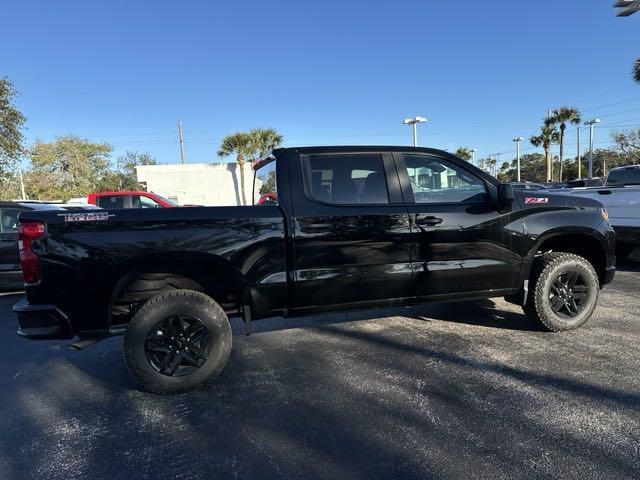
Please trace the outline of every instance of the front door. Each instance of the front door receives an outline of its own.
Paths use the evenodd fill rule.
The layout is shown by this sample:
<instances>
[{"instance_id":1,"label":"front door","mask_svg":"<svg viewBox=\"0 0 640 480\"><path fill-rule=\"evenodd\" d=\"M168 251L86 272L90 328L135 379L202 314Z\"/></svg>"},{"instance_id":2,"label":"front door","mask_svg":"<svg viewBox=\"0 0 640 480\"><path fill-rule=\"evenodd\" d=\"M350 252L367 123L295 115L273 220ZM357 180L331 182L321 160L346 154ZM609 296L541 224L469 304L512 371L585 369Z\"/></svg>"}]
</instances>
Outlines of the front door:
<instances>
[{"instance_id":1,"label":"front door","mask_svg":"<svg viewBox=\"0 0 640 480\"><path fill-rule=\"evenodd\" d=\"M425 296L493 291L513 288L516 284L521 262L521 257L512 251L506 216L499 213L489 199L488 191L489 185L461 160L454 157L446 159L435 155L412 153L398 153L395 157L411 223L412 235L412 261L415 277L413 286L415 296Z\"/></svg>"},{"instance_id":2,"label":"front door","mask_svg":"<svg viewBox=\"0 0 640 480\"><path fill-rule=\"evenodd\" d=\"M299 161L291 162L293 178L302 178L301 192L295 192L293 232L294 238L294 292L293 303L296 307L316 307L406 297L411 288L412 274L410 262L410 230L408 214L402 200L398 178L391 154L383 152L320 154L301 155ZM300 183L292 179L292 187L298 191Z\"/></svg>"}]
</instances>

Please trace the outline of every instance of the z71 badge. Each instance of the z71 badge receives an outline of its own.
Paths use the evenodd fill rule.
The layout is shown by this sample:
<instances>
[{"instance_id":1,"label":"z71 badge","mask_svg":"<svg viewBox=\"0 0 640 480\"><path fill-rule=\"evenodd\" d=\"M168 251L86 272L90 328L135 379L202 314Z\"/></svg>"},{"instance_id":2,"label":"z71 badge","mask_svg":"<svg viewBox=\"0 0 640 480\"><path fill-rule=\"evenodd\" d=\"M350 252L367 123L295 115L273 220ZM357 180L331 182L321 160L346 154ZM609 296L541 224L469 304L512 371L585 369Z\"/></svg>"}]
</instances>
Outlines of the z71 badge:
<instances>
[{"instance_id":1,"label":"z71 badge","mask_svg":"<svg viewBox=\"0 0 640 480\"><path fill-rule=\"evenodd\" d=\"M525 197L525 204L548 204L549 200L548 197Z\"/></svg>"},{"instance_id":2,"label":"z71 badge","mask_svg":"<svg viewBox=\"0 0 640 480\"><path fill-rule=\"evenodd\" d=\"M65 222L78 222L101 221L105 221L112 217L116 215L106 212L83 212L81 213L68 213L58 215L63 216Z\"/></svg>"}]
</instances>

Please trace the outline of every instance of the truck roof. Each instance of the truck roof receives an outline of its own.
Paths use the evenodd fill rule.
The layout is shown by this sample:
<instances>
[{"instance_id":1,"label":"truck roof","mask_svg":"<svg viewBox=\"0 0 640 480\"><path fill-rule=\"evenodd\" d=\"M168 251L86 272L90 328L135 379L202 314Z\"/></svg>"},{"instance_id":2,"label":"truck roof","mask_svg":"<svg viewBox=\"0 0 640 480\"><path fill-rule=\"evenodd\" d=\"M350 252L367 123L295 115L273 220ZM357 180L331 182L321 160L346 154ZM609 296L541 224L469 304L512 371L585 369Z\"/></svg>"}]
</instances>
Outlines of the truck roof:
<instances>
[{"instance_id":1,"label":"truck roof","mask_svg":"<svg viewBox=\"0 0 640 480\"><path fill-rule=\"evenodd\" d=\"M108 195L112 196L127 195L136 195L145 194L145 195L150 193L152 192L140 191L103 191L99 192L93 192L88 195L100 196L104 196Z\"/></svg>"},{"instance_id":2,"label":"truck roof","mask_svg":"<svg viewBox=\"0 0 640 480\"><path fill-rule=\"evenodd\" d=\"M615 167L610 169L609 172L614 171L628 169L638 169L640 168L640 164L635 164L637 165L630 165Z\"/></svg>"},{"instance_id":3,"label":"truck roof","mask_svg":"<svg viewBox=\"0 0 640 480\"><path fill-rule=\"evenodd\" d=\"M266 159L271 156L280 156L289 152L294 152L298 154L362 153L371 152L403 152L429 154L451 159L454 162L466 164L476 175L480 176L485 180L495 185L500 183L497 179L481 169L448 151L433 148L396 145L335 145L333 146L312 146L290 147L284 147L273 149L271 153L260 159L254 167L255 168L263 164Z\"/></svg>"}]
</instances>

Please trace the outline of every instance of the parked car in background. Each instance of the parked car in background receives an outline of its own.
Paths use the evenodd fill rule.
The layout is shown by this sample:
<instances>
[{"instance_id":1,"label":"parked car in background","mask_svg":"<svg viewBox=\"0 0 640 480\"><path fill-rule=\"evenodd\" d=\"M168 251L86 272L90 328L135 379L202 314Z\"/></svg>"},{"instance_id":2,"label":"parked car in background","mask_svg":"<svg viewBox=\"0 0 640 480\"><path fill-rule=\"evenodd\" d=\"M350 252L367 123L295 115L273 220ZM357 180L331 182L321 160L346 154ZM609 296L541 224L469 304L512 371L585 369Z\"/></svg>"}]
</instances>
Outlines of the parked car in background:
<instances>
[{"instance_id":1,"label":"parked car in background","mask_svg":"<svg viewBox=\"0 0 640 480\"><path fill-rule=\"evenodd\" d=\"M153 192L135 191L118 191L116 192L100 192L90 193L87 198L88 203L103 208L115 209L138 208L174 208L179 206L173 201Z\"/></svg>"},{"instance_id":2,"label":"parked car in background","mask_svg":"<svg viewBox=\"0 0 640 480\"><path fill-rule=\"evenodd\" d=\"M608 213L610 222L616 233L616 257L625 259L636 247L640 246L640 165L633 165L614 168L610 170L601 187L583 187L563 189L559 194L577 196L595 199L604 205Z\"/></svg>"},{"instance_id":3,"label":"parked car in background","mask_svg":"<svg viewBox=\"0 0 640 480\"><path fill-rule=\"evenodd\" d=\"M18 216L21 212L38 210L40 211L62 209L66 210L73 209L95 209L98 207L92 206L85 206L73 205L61 203L52 203L33 201L0 201L0 290L19 290L23 289L23 275L21 270L18 243Z\"/></svg>"},{"instance_id":4,"label":"parked car in background","mask_svg":"<svg viewBox=\"0 0 640 480\"><path fill-rule=\"evenodd\" d=\"M594 177L590 179L579 179L568 181L566 183L566 188L589 187L602 187L606 179L602 177Z\"/></svg>"},{"instance_id":5,"label":"parked car in background","mask_svg":"<svg viewBox=\"0 0 640 480\"><path fill-rule=\"evenodd\" d=\"M514 190L544 190L548 188L544 185L538 183L528 182L512 182L511 184Z\"/></svg>"}]
</instances>

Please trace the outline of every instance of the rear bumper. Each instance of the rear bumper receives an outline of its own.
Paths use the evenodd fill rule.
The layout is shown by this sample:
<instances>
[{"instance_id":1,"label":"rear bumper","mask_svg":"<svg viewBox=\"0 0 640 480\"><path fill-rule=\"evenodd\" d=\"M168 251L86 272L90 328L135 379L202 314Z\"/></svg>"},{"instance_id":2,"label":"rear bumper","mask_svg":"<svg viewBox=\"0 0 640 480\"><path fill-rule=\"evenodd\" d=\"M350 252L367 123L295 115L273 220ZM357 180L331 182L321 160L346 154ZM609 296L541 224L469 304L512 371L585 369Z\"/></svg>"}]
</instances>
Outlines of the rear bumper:
<instances>
[{"instance_id":1,"label":"rear bumper","mask_svg":"<svg viewBox=\"0 0 640 480\"><path fill-rule=\"evenodd\" d=\"M13 311L17 314L19 324L18 335L31 339L68 339L73 337L73 330L68 317L58 308L54 305L42 304L29 304L25 298L13 306Z\"/></svg>"}]
</instances>

